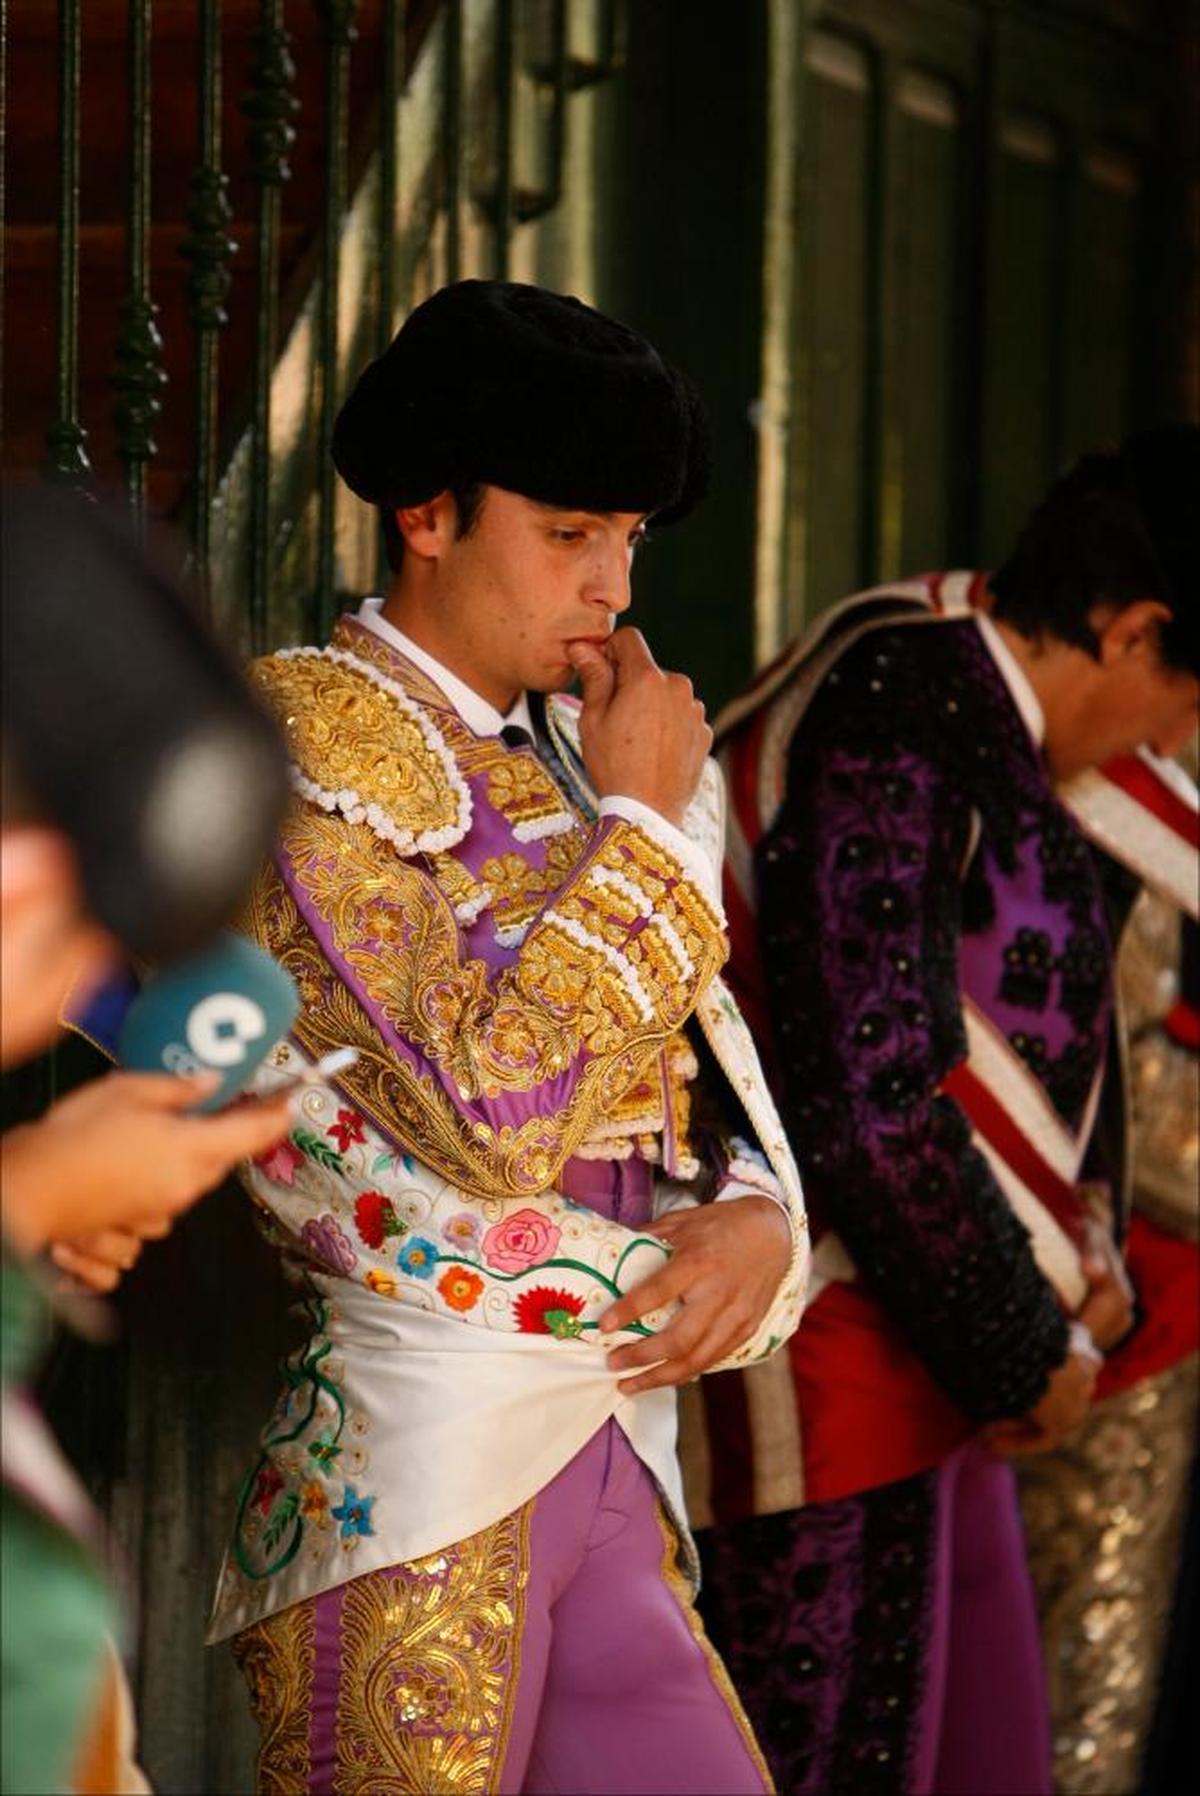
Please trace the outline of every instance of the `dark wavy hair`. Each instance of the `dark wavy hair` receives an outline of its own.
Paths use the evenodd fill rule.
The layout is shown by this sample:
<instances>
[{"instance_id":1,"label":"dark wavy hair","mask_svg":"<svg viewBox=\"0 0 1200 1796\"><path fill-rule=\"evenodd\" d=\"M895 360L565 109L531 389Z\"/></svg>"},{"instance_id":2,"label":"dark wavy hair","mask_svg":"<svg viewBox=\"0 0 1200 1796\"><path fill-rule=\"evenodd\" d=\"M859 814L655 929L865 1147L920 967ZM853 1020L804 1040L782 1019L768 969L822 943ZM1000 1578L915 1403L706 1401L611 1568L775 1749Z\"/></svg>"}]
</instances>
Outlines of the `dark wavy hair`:
<instances>
[{"instance_id":1,"label":"dark wavy hair","mask_svg":"<svg viewBox=\"0 0 1200 1796\"><path fill-rule=\"evenodd\" d=\"M1160 633L1161 654L1166 664L1200 674L1197 615L1200 605L1200 427L1180 424L1139 433L1117 449L1086 453L1052 486L1023 529L1013 551L990 579L995 599L993 614L1030 639L1047 633L1096 655L1099 645L1088 615L1101 603L1123 607L1147 596L1165 604L1173 614Z\"/></svg>"}]
</instances>

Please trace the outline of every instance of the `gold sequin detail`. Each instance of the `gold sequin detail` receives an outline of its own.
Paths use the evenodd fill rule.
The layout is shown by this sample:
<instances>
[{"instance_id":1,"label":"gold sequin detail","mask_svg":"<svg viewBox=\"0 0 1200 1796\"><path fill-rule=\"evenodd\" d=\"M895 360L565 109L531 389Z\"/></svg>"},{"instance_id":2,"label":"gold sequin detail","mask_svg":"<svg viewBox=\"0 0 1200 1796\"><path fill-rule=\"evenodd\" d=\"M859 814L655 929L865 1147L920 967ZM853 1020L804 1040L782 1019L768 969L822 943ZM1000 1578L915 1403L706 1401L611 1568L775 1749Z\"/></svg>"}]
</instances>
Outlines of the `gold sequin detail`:
<instances>
[{"instance_id":1,"label":"gold sequin detail","mask_svg":"<svg viewBox=\"0 0 1200 1796\"><path fill-rule=\"evenodd\" d=\"M1031 1565L1042 1618L1050 1698L1056 1787L1063 1796L1105 1796L1137 1788L1139 1765L1153 1709L1186 1510L1188 1473L1194 1449L1199 1360L1196 1355L1097 1405L1080 1431L1054 1453L1021 1462L1021 1494Z\"/></svg>"},{"instance_id":2,"label":"gold sequin detail","mask_svg":"<svg viewBox=\"0 0 1200 1796\"><path fill-rule=\"evenodd\" d=\"M496 1789L507 1749L519 1679L532 1504L440 1554L355 1579L346 1585L340 1627L341 1655L335 1746L334 1796L412 1796L443 1792L468 1796Z\"/></svg>"},{"instance_id":3,"label":"gold sequin detail","mask_svg":"<svg viewBox=\"0 0 1200 1796\"><path fill-rule=\"evenodd\" d=\"M312 1782L309 1741L315 1650L315 1606L311 1599L292 1605L239 1632L231 1642L234 1658L247 1682L252 1711L259 1728L256 1782L257 1796L306 1796Z\"/></svg>"}]
</instances>

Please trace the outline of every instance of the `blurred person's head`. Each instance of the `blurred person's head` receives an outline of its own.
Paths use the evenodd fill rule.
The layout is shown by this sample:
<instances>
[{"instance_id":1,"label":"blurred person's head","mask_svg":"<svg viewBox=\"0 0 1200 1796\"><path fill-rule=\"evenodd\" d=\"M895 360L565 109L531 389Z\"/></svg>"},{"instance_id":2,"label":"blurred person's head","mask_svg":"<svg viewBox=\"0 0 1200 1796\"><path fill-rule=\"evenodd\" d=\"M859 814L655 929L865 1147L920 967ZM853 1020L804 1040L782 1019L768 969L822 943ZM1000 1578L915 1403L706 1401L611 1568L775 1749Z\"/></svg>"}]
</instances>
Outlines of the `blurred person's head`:
<instances>
[{"instance_id":1,"label":"blurred person's head","mask_svg":"<svg viewBox=\"0 0 1200 1796\"><path fill-rule=\"evenodd\" d=\"M120 949L144 960L170 959L200 946L231 916L253 874L286 799L286 772L282 746L237 673L164 568L144 555L120 517L62 488L15 487L4 492L0 536L3 583L2 708L0 712L0 1057L5 1065L38 1051L54 1039L60 1002L73 981L95 979Z\"/></svg>"},{"instance_id":2,"label":"blurred person's head","mask_svg":"<svg viewBox=\"0 0 1200 1796\"><path fill-rule=\"evenodd\" d=\"M413 312L386 351L364 370L339 415L333 437L334 462L351 490L380 511L393 577L385 614L503 711L520 690L555 691L575 677L567 646L574 641L603 642L630 601L630 563L648 523L659 527L683 517L700 499L708 480L708 430L703 406L691 382L636 331L573 298L519 283L466 280L440 290Z\"/></svg>"},{"instance_id":3,"label":"blurred person's head","mask_svg":"<svg viewBox=\"0 0 1200 1796\"><path fill-rule=\"evenodd\" d=\"M1065 777L1142 746L1167 755L1178 752L1197 728L1200 687L1200 427L1170 426L1138 433L1116 450L1085 455L1053 485L1024 528L1011 555L991 577L992 617L1017 639L1046 711L1046 759L1057 776Z\"/></svg>"}]
</instances>

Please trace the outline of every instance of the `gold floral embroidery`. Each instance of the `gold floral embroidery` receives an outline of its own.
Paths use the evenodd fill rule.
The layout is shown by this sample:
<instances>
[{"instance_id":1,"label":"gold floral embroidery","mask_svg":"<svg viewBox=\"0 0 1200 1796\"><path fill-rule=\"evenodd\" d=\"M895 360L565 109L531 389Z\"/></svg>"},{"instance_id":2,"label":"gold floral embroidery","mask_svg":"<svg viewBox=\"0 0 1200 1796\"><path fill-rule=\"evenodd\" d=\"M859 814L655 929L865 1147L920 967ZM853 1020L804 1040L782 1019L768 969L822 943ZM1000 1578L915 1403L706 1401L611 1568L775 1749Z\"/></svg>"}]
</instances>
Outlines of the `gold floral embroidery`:
<instances>
[{"instance_id":1,"label":"gold floral embroidery","mask_svg":"<svg viewBox=\"0 0 1200 1796\"><path fill-rule=\"evenodd\" d=\"M574 826L568 831L546 841L544 866L538 867L519 853L511 852L487 858L480 867L479 878L491 891L497 932L517 932L527 927L542 908L547 894L560 888L575 870L587 844L588 834L582 827Z\"/></svg>"},{"instance_id":2,"label":"gold floral embroidery","mask_svg":"<svg viewBox=\"0 0 1200 1796\"><path fill-rule=\"evenodd\" d=\"M445 849L465 836L470 816L470 796L439 733L398 687L387 687L345 655L305 650L284 652L252 663L249 679L281 724L301 790L328 810L337 809L352 817L364 817L401 852Z\"/></svg>"},{"instance_id":3,"label":"gold floral embroidery","mask_svg":"<svg viewBox=\"0 0 1200 1796\"><path fill-rule=\"evenodd\" d=\"M457 918L465 927L469 927L483 910L492 904L495 894L491 887L475 877L459 858L448 852L432 857L433 876L454 910Z\"/></svg>"},{"instance_id":4,"label":"gold floral embroidery","mask_svg":"<svg viewBox=\"0 0 1200 1796\"><path fill-rule=\"evenodd\" d=\"M487 802L509 822L518 840L527 842L579 828L575 817L548 771L533 755L527 752L510 752L506 759L495 764L487 776Z\"/></svg>"},{"instance_id":5,"label":"gold floral embroidery","mask_svg":"<svg viewBox=\"0 0 1200 1796\"><path fill-rule=\"evenodd\" d=\"M698 1072L695 1056L685 1034L679 1033L670 1038L658 1060L626 1090L604 1118L599 1121L580 1150L583 1157L624 1158L636 1150L653 1162L660 1157L659 1139L670 1116L675 1142L677 1176L692 1177L699 1168L691 1148L692 1085Z\"/></svg>"},{"instance_id":6,"label":"gold floral embroidery","mask_svg":"<svg viewBox=\"0 0 1200 1796\"><path fill-rule=\"evenodd\" d=\"M231 1641L234 1658L247 1682L251 1706L260 1734L255 1788L263 1796L293 1796L310 1788L311 1768L309 1740L315 1658L315 1605L311 1599L292 1605L241 1631Z\"/></svg>"},{"instance_id":7,"label":"gold floral embroidery","mask_svg":"<svg viewBox=\"0 0 1200 1796\"><path fill-rule=\"evenodd\" d=\"M695 1606L693 1583L680 1566L681 1539L672 1521L661 1502L657 1504L656 1515L663 1542L663 1556L660 1569L663 1582L681 1610L685 1621L706 1661L712 1682L726 1705L756 1769L762 1779L764 1792L773 1796L776 1788L758 1743L723 1662L709 1640Z\"/></svg>"},{"instance_id":8,"label":"gold floral embroidery","mask_svg":"<svg viewBox=\"0 0 1200 1796\"><path fill-rule=\"evenodd\" d=\"M413 1792L453 1792L457 1796L474 1796L497 1788L509 1740L518 1683L528 1569L531 1504L444 1552L355 1579L346 1586L341 1616L339 1699L336 1724L334 1796L412 1796Z\"/></svg>"},{"instance_id":9,"label":"gold floral embroidery","mask_svg":"<svg viewBox=\"0 0 1200 1796\"><path fill-rule=\"evenodd\" d=\"M460 772L467 777L483 774L510 758L512 751L498 737L477 737L437 686L420 670L354 617L343 616L335 625L330 642L331 648L349 654L402 687L406 694L433 722L440 738L446 743Z\"/></svg>"}]
</instances>

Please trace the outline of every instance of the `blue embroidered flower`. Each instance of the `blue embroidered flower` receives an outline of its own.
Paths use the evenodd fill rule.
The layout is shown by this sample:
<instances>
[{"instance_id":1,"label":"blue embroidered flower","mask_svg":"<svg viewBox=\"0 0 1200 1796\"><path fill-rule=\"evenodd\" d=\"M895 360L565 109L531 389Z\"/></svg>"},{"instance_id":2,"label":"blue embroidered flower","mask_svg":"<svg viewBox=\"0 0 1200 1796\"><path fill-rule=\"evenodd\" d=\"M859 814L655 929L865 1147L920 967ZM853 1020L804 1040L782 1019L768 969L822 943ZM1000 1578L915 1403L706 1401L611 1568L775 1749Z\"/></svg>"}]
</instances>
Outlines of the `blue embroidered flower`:
<instances>
[{"instance_id":1,"label":"blue embroidered flower","mask_svg":"<svg viewBox=\"0 0 1200 1796\"><path fill-rule=\"evenodd\" d=\"M416 1236L409 1240L397 1255L397 1264L401 1270L412 1276L423 1279L429 1278L433 1275L438 1259L438 1250L434 1243L424 1237Z\"/></svg>"},{"instance_id":2,"label":"blue embroidered flower","mask_svg":"<svg viewBox=\"0 0 1200 1796\"><path fill-rule=\"evenodd\" d=\"M340 1537L345 1539L361 1536L372 1536L374 1531L371 1519L371 1510L375 1500L374 1496L359 1497L355 1487L347 1484L342 1502L330 1512L335 1520L340 1522Z\"/></svg>"}]
</instances>

